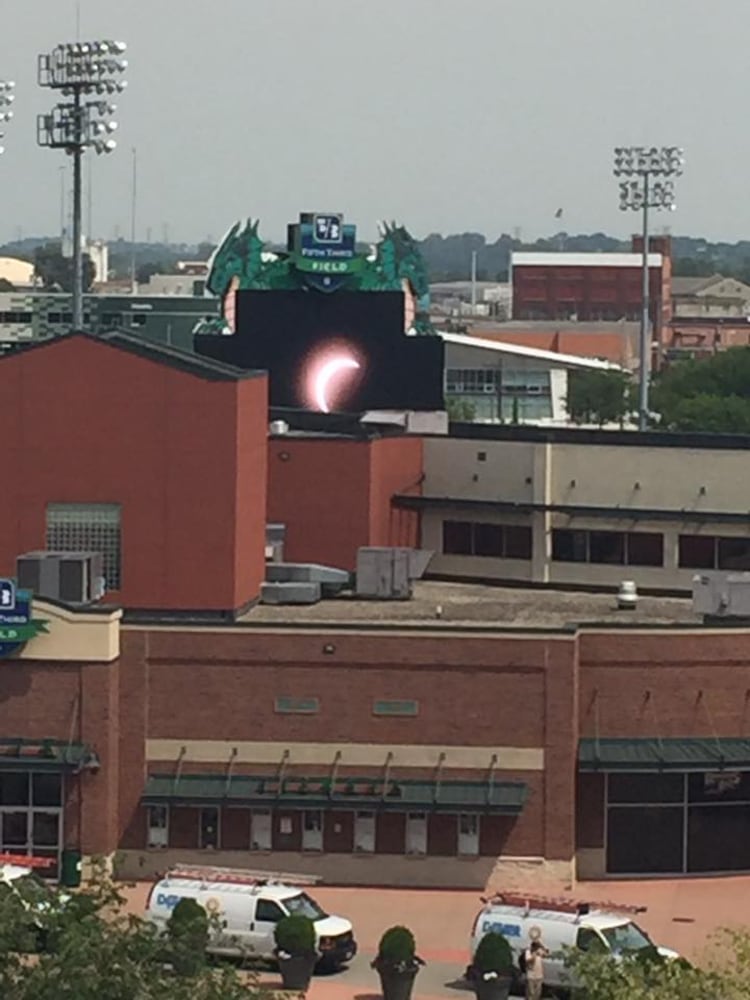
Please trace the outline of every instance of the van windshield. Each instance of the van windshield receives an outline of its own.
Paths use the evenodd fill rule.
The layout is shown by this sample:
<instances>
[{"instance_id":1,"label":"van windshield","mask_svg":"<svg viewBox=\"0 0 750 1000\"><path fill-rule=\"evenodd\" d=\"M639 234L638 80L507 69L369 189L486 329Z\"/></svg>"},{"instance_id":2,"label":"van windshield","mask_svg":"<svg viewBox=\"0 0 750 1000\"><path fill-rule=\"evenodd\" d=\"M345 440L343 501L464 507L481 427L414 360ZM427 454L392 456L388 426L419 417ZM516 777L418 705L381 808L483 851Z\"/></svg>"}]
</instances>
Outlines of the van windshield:
<instances>
[{"instance_id":1,"label":"van windshield","mask_svg":"<svg viewBox=\"0 0 750 1000\"><path fill-rule=\"evenodd\" d=\"M310 897L304 893L300 894L284 900L284 904L290 914L297 915L302 915L314 920L322 919L327 917L327 913Z\"/></svg>"},{"instance_id":2,"label":"van windshield","mask_svg":"<svg viewBox=\"0 0 750 1000\"><path fill-rule=\"evenodd\" d=\"M654 946L646 933L633 922L629 922L614 927L602 928L601 932L608 943L613 953L619 953L629 951L637 951Z\"/></svg>"}]
</instances>

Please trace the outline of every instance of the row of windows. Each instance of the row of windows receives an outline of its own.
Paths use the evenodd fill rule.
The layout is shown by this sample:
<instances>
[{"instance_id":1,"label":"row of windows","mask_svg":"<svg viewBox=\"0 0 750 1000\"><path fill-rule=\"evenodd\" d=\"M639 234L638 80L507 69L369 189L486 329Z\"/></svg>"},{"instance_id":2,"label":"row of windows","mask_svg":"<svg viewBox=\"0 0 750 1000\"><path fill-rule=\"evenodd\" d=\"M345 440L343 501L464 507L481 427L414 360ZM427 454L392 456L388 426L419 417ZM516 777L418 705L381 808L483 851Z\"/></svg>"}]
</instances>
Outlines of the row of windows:
<instances>
[{"instance_id":1,"label":"row of windows","mask_svg":"<svg viewBox=\"0 0 750 1000\"><path fill-rule=\"evenodd\" d=\"M641 531L625 532L605 530L561 529L552 529L552 560L562 562L664 567L664 537L663 533ZM460 521L443 521L443 554L500 558L531 559L533 552L532 529L526 526ZM750 570L750 538L725 536L678 535L678 567L688 569Z\"/></svg>"},{"instance_id":2,"label":"row of windows","mask_svg":"<svg viewBox=\"0 0 750 1000\"><path fill-rule=\"evenodd\" d=\"M447 369L445 379L446 392L450 394L492 394L507 393L513 395L550 395L550 378L548 372L514 371L496 368L480 368L478 369Z\"/></svg>"},{"instance_id":3,"label":"row of windows","mask_svg":"<svg viewBox=\"0 0 750 1000\"><path fill-rule=\"evenodd\" d=\"M532 531L530 527L491 523L448 521L443 521L443 552L447 554L502 558L532 559Z\"/></svg>"},{"instance_id":4,"label":"row of windows","mask_svg":"<svg viewBox=\"0 0 750 1000\"><path fill-rule=\"evenodd\" d=\"M411 812L404 814L377 814L373 811L327 813L319 809L279 812L268 809L233 809L222 812L218 807L210 806L196 810L152 804L147 810L147 844L148 848L191 847L210 850L243 849L253 851L291 850L365 853L403 853L409 855L443 854L474 857L480 853L482 817L474 813L452 815ZM240 828L248 833L245 843L241 849L238 840ZM495 844L487 846L490 854L497 849ZM234 829L225 831L229 819Z\"/></svg>"},{"instance_id":5,"label":"row of windows","mask_svg":"<svg viewBox=\"0 0 750 1000\"><path fill-rule=\"evenodd\" d=\"M275 712L279 714L301 714L305 715L316 714L320 711L320 700L316 697L292 697L283 696L275 698ZM414 700L374 700L372 704L372 714L376 716L400 716L413 717L418 715L418 702Z\"/></svg>"},{"instance_id":6,"label":"row of windows","mask_svg":"<svg viewBox=\"0 0 750 1000\"><path fill-rule=\"evenodd\" d=\"M9 311L7 312L0 312L0 323L5 324L30 324L34 315L30 312L25 312Z\"/></svg>"}]
</instances>

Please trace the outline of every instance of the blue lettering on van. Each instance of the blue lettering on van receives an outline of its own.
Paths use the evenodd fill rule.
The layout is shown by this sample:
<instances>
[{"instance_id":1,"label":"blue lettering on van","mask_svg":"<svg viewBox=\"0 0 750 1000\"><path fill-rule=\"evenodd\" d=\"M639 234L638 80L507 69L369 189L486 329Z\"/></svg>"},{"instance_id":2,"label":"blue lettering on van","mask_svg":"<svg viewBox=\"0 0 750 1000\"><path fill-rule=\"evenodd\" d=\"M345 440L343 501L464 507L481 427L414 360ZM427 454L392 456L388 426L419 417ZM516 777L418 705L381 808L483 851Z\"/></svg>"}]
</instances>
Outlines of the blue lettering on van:
<instances>
[{"instance_id":1,"label":"blue lettering on van","mask_svg":"<svg viewBox=\"0 0 750 1000\"><path fill-rule=\"evenodd\" d=\"M158 893L156 899L157 905L162 906L168 909L173 909L182 898L180 895L172 894Z\"/></svg>"},{"instance_id":2,"label":"blue lettering on van","mask_svg":"<svg viewBox=\"0 0 750 1000\"><path fill-rule=\"evenodd\" d=\"M507 937L521 937L521 931L520 925L508 924L491 920L484 920L482 927L482 933L485 934L490 932L499 933Z\"/></svg>"}]
</instances>

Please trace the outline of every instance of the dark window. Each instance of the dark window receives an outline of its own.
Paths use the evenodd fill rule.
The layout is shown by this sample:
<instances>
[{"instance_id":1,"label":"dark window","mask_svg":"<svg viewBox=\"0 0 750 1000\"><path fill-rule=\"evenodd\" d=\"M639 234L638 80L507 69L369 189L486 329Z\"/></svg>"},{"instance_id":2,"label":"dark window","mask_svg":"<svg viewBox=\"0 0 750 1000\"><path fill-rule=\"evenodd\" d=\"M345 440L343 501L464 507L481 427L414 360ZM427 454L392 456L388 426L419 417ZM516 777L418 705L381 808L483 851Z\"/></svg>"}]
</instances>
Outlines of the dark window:
<instances>
[{"instance_id":1,"label":"dark window","mask_svg":"<svg viewBox=\"0 0 750 1000\"><path fill-rule=\"evenodd\" d=\"M661 533L649 532L631 532L626 535L627 543L627 565L642 566L663 566L664 557L663 552L664 537Z\"/></svg>"},{"instance_id":2,"label":"dark window","mask_svg":"<svg viewBox=\"0 0 750 1000\"><path fill-rule=\"evenodd\" d=\"M276 713L283 714L316 714L319 710L319 699L316 697L304 697L300 698L281 696L275 699L274 705Z\"/></svg>"},{"instance_id":3,"label":"dark window","mask_svg":"<svg viewBox=\"0 0 750 1000\"><path fill-rule=\"evenodd\" d=\"M472 554L472 524L468 522L445 521L443 524L443 553L450 554L468 555Z\"/></svg>"},{"instance_id":4,"label":"dark window","mask_svg":"<svg viewBox=\"0 0 750 1000\"><path fill-rule=\"evenodd\" d=\"M418 713L418 702L415 700L376 700L373 704L373 714L377 716L416 716Z\"/></svg>"},{"instance_id":5,"label":"dark window","mask_svg":"<svg viewBox=\"0 0 750 1000\"><path fill-rule=\"evenodd\" d=\"M485 462L487 457L487 453L484 451L479 451L477 454L477 460L480 462Z\"/></svg>"},{"instance_id":6,"label":"dark window","mask_svg":"<svg viewBox=\"0 0 750 1000\"><path fill-rule=\"evenodd\" d=\"M552 559L556 561L575 562L587 562L587 532L568 529L552 529Z\"/></svg>"},{"instance_id":7,"label":"dark window","mask_svg":"<svg viewBox=\"0 0 750 1000\"><path fill-rule=\"evenodd\" d=\"M735 802L739 801L750 802L750 772L722 771L714 772L692 773L688 775L688 802L693 803L714 803Z\"/></svg>"},{"instance_id":8,"label":"dark window","mask_svg":"<svg viewBox=\"0 0 750 1000\"><path fill-rule=\"evenodd\" d=\"M688 811L688 837L687 868L689 872L744 871L750 869L750 840L747 835L750 824L750 806L745 805L693 806Z\"/></svg>"},{"instance_id":9,"label":"dark window","mask_svg":"<svg viewBox=\"0 0 750 1000\"><path fill-rule=\"evenodd\" d=\"M596 931L589 928L582 927L578 931L576 941L576 946L579 950L586 951L599 951L603 952L608 950L605 943Z\"/></svg>"},{"instance_id":10,"label":"dark window","mask_svg":"<svg viewBox=\"0 0 750 1000\"><path fill-rule=\"evenodd\" d=\"M47 812L36 811L33 813L32 832L32 846L51 847L56 847L59 842L59 832L60 814Z\"/></svg>"},{"instance_id":11,"label":"dark window","mask_svg":"<svg viewBox=\"0 0 750 1000\"><path fill-rule=\"evenodd\" d=\"M504 531L504 554L506 558L528 559L532 559L532 531L530 527L524 526L505 526Z\"/></svg>"},{"instance_id":12,"label":"dark window","mask_svg":"<svg viewBox=\"0 0 750 1000\"><path fill-rule=\"evenodd\" d=\"M622 532L602 531L590 531L589 536L589 559L590 563L625 564L625 536Z\"/></svg>"},{"instance_id":13,"label":"dark window","mask_svg":"<svg viewBox=\"0 0 750 1000\"><path fill-rule=\"evenodd\" d=\"M712 536L700 536L680 535L678 542L679 549L678 560L679 566L683 568L708 569L714 569L716 564L715 559L715 545L716 539Z\"/></svg>"},{"instance_id":14,"label":"dark window","mask_svg":"<svg viewBox=\"0 0 750 1000\"><path fill-rule=\"evenodd\" d=\"M4 848L26 846L28 841L28 825L30 812L26 810L15 812L3 812L0 818L2 826L2 844Z\"/></svg>"},{"instance_id":15,"label":"dark window","mask_svg":"<svg viewBox=\"0 0 750 1000\"><path fill-rule=\"evenodd\" d=\"M750 538L728 537L722 537L718 540L718 568L724 570L750 570Z\"/></svg>"},{"instance_id":16,"label":"dark window","mask_svg":"<svg viewBox=\"0 0 750 1000\"><path fill-rule=\"evenodd\" d=\"M268 922L275 923L280 921L286 915L279 906L273 901L257 899L255 918L257 922Z\"/></svg>"},{"instance_id":17,"label":"dark window","mask_svg":"<svg viewBox=\"0 0 750 1000\"><path fill-rule=\"evenodd\" d=\"M62 314L58 312L50 312L47 317L48 323L60 323L62 320Z\"/></svg>"},{"instance_id":18,"label":"dark window","mask_svg":"<svg viewBox=\"0 0 750 1000\"><path fill-rule=\"evenodd\" d=\"M609 804L648 803L682 803L684 799L684 778L683 774L611 773L608 779L608 800Z\"/></svg>"},{"instance_id":19,"label":"dark window","mask_svg":"<svg viewBox=\"0 0 750 1000\"><path fill-rule=\"evenodd\" d=\"M201 809L200 814L200 837L199 846L202 848L208 848L217 849L219 845L219 816L217 807L210 807Z\"/></svg>"},{"instance_id":20,"label":"dark window","mask_svg":"<svg viewBox=\"0 0 750 1000\"><path fill-rule=\"evenodd\" d=\"M639 808L625 807L612 807L608 811L607 872L613 874L680 873L683 867L683 845L684 811L681 805L677 807L652 806Z\"/></svg>"},{"instance_id":21,"label":"dark window","mask_svg":"<svg viewBox=\"0 0 750 1000\"><path fill-rule=\"evenodd\" d=\"M131 315L130 320L131 326L145 326L147 318L144 314L137 314L135 315Z\"/></svg>"},{"instance_id":22,"label":"dark window","mask_svg":"<svg viewBox=\"0 0 750 1000\"><path fill-rule=\"evenodd\" d=\"M36 806L61 806L62 797L62 778L60 774L48 773L41 773L32 775L32 790L33 804Z\"/></svg>"},{"instance_id":23,"label":"dark window","mask_svg":"<svg viewBox=\"0 0 750 1000\"><path fill-rule=\"evenodd\" d=\"M0 804L5 805L29 805L29 774L22 772L4 772L0 774Z\"/></svg>"},{"instance_id":24,"label":"dark window","mask_svg":"<svg viewBox=\"0 0 750 1000\"><path fill-rule=\"evenodd\" d=\"M479 556L498 557L502 557L504 553L503 548L503 537L504 531L503 526L495 524L478 523L474 525L474 554Z\"/></svg>"}]
</instances>

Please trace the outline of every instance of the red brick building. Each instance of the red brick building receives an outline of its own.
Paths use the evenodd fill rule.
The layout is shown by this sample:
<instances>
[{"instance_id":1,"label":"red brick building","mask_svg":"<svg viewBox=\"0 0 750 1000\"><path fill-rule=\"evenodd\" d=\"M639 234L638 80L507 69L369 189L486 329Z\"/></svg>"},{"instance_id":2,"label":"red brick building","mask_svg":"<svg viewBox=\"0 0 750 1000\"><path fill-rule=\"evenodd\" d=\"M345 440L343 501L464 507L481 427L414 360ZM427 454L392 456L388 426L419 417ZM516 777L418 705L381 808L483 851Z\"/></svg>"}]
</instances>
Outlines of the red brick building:
<instances>
[{"instance_id":1,"label":"red brick building","mask_svg":"<svg viewBox=\"0 0 750 1000\"><path fill-rule=\"evenodd\" d=\"M122 581L103 604L74 609L37 599L32 616L48 628L2 661L0 712L0 847L59 859L62 851L122 856L121 872L145 876L179 859L318 872L335 882L482 886L489 874L616 875L750 869L749 630L705 627L686 599L643 597L624 623L609 594L575 593L573 604L551 591L423 581L410 601L363 601L346 594L305 608L253 606L263 575L267 423L264 379L117 336L106 340L74 335L0 360L0 389L9 406L12 433L3 440L3 466L15 471L0 500L1 574L11 575L17 553L54 544L97 537ZM393 498L420 494L421 441L406 436L351 440L289 434L270 439L270 518L288 524L288 556L350 567L358 545L415 540L417 510L393 514ZM116 547L112 520L93 518L98 503L121 512ZM65 504L75 505L76 521L58 517Z\"/></svg>"}]
</instances>

